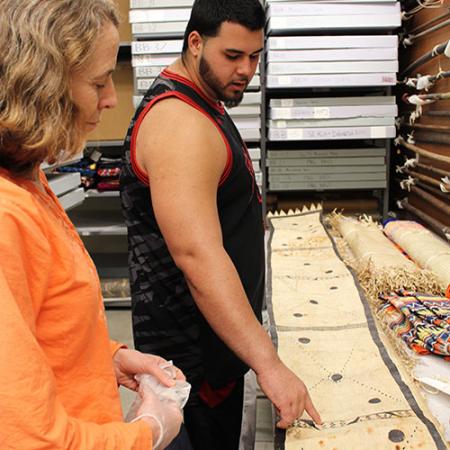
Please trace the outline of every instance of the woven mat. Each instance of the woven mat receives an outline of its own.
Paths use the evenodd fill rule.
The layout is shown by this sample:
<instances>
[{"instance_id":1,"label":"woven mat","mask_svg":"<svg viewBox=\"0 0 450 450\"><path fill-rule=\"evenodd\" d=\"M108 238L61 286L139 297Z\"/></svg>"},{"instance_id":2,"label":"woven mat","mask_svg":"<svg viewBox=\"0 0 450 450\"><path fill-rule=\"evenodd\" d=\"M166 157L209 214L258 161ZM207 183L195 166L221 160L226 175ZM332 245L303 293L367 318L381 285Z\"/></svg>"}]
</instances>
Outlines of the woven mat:
<instances>
[{"instance_id":1,"label":"woven mat","mask_svg":"<svg viewBox=\"0 0 450 450\"><path fill-rule=\"evenodd\" d=\"M419 266L429 270L436 275L444 292L450 284L450 244L446 242L418 223L411 221L399 221L390 221L385 227L385 231L388 237L402 248Z\"/></svg>"},{"instance_id":2,"label":"woven mat","mask_svg":"<svg viewBox=\"0 0 450 450\"><path fill-rule=\"evenodd\" d=\"M324 422L319 430L305 414L285 433L280 431L276 437L276 448L289 450L383 450L444 449L448 448L423 400L416 390L413 381L397 360L393 349L377 328L368 304L354 276L338 256L331 239L322 223L320 209L268 217L271 230L268 246L268 305L272 326L272 333L282 359L306 384Z\"/></svg>"}]
</instances>

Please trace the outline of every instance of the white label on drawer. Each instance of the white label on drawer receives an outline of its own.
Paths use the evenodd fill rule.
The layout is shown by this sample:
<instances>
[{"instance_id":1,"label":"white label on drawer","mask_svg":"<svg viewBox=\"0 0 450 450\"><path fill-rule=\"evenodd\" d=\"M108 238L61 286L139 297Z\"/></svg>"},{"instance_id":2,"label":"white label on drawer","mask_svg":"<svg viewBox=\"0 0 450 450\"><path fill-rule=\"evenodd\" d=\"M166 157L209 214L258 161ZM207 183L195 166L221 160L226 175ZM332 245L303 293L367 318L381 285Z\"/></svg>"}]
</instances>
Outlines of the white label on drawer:
<instances>
[{"instance_id":1,"label":"white label on drawer","mask_svg":"<svg viewBox=\"0 0 450 450\"><path fill-rule=\"evenodd\" d=\"M313 115L315 119L329 119L330 117L330 108L328 107L316 107L315 106Z\"/></svg>"}]
</instances>

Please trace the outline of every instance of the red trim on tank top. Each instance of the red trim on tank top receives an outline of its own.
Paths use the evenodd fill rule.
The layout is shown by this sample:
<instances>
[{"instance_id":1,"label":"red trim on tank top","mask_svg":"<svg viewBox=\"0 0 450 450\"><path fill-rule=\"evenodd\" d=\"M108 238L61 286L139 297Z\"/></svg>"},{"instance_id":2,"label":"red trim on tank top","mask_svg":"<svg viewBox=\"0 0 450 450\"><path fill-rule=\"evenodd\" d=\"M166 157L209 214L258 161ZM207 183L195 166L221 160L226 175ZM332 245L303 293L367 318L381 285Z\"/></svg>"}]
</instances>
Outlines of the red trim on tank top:
<instances>
[{"instance_id":1,"label":"red trim on tank top","mask_svg":"<svg viewBox=\"0 0 450 450\"><path fill-rule=\"evenodd\" d=\"M219 181L219 186L221 186L227 179L231 171L233 160L232 150L227 138L217 122L203 109L189 97L177 91L171 91L162 94L152 99L144 108L140 114L133 129L130 142L130 159L132 168L139 180L145 184L149 185L149 178L145 172L139 167L136 156L136 139L139 128L146 115L154 104L161 100L170 97L175 97L187 103L205 115L217 128L226 146L227 152L227 158L226 165Z\"/></svg>"},{"instance_id":2,"label":"red trim on tank top","mask_svg":"<svg viewBox=\"0 0 450 450\"><path fill-rule=\"evenodd\" d=\"M216 110L222 115L223 115L225 111L223 106L220 102L215 102L205 95L193 82L179 74L173 72L166 68L160 73L164 76L187 85L193 89L212 107Z\"/></svg>"}]
</instances>

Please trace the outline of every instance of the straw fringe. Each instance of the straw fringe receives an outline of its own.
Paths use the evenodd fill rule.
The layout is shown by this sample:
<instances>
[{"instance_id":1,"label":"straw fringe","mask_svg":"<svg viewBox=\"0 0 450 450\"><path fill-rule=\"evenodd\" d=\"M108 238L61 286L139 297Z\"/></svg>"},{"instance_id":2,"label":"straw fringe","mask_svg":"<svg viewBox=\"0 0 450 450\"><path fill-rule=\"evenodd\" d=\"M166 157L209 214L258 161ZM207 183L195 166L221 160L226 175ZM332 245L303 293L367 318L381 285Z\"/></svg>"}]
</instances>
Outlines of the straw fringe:
<instances>
[{"instance_id":1,"label":"straw fringe","mask_svg":"<svg viewBox=\"0 0 450 450\"><path fill-rule=\"evenodd\" d=\"M408 267L403 264L396 266L392 261L388 261L381 267L377 267L371 258L365 261L359 261L352 252L347 242L340 236L338 224L343 215L333 212L328 219L334 233L333 233L337 247L345 263L351 267L356 273L363 288L370 299L378 299L378 295L382 293L387 293L403 289L439 295L443 295L443 291L438 279L433 272L421 268L405 258L401 258L408 262ZM376 223L370 218L366 216L360 219L360 223L364 226L379 229ZM399 255L403 255L398 251Z\"/></svg>"},{"instance_id":2,"label":"straw fringe","mask_svg":"<svg viewBox=\"0 0 450 450\"><path fill-rule=\"evenodd\" d=\"M395 349L405 367L411 371L414 367L418 359L417 355L409 351L407 346L389 326L379 309L385 303L379 299L379 294L394 292L404 289L416 292L424 292L439 295L443 295L441 285L433 272L416 267L399 267L391 266L375 267L373 261L369 260L362 263L356 259L345 239L340 235L337 224L340 218L338 213L334 212L326 219L331 226L330 231L339 254L346 265L353 269L357 276L373 313L377 320L377 324L388 338L390 343ZM367 216L361 219L361 223L368 227L379 227Z\"/></svg>"},{"instance_id":3,"label":"straw fringe","mask_svg":"<svg viewBox=\"0 0 450 450\"><path fill-rule=\"evenodd\" d=\"M337 230L331 228L331 234L334 240L338 252L345 264L354 270L359 280L371 310L376 320L377 327L383 332L390 344L394 349L405 367L411 372L416 363L418 356L413 353L408 351L408 347L406 345L388 325L380 311L380 307L384 304L378 297L378 292L375 292L378 287L375 286L379 283L372 283L370 279L372 276L372 268L368 267L359 270L357 266L356 261L344 239L338 234ZM387 272L382 278L386 279Z\"/></svg>"},{"instance_id":4,"label":"straw fringe","mask_svg":"<svg viewBox=\"0 0 450 450\"><path fill-rule=\"evenodd\" d=\"M402 289L419 292L441 295L442 291L439 283L435 276L432 272L418 268L412 271L402 268L390 267L377 271L370 262L364 267L357 268L357 273L361 283L369 296L377 298L380 293L396 292Z\"/></svg>"}]
</instances>

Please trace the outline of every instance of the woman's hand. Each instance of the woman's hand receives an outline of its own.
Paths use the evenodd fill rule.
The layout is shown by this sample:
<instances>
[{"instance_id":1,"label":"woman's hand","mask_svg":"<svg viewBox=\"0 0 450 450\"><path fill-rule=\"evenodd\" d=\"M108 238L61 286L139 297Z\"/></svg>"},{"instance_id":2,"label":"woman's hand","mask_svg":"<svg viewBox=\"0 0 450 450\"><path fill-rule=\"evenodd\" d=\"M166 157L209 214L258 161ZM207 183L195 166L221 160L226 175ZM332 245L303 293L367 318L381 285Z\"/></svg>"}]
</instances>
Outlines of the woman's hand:
<instances>
[{"instance_id":1,"label":"woman's hand","mask_svg":"<svg viewBox=\"0 0 450 450\"><path fill-rule=\"evenodd\" d=\"M141 385L138 391L142 401L137 413L137 418L147 423L150 427L152 431L153 446L153 450L161 450L166 448L179 433L183 417L181 412L176 402L172 401L161 401L155 393L150 389L144 389Z\"/></svg>"},{"instance_id":2,"label":"woman's hand","mask_svg":"<svg viewBox=\"0 0 450 450\"><path fill-rule=\"evenodd\" d=\"M151 374L162 384L168 387L174 386L176 380L184 381L185 377L181 370L173 366L171 366L175 372L175 379L171 378L160 366L169 365L168 361L161 357L149 354L145 354L135 350L121 348L114 354L113 361L115 373L118 384L135 391L137 390L138 384L134 377L137 374Z\"/></svg>"}]
</instances>

